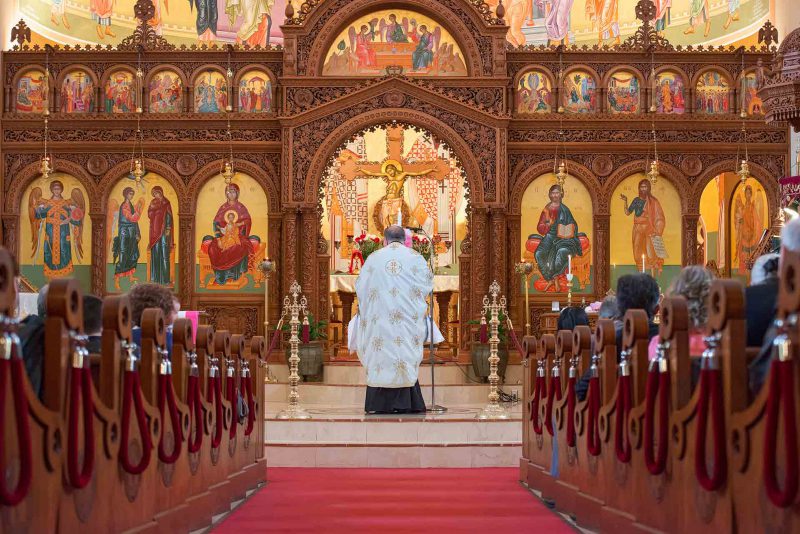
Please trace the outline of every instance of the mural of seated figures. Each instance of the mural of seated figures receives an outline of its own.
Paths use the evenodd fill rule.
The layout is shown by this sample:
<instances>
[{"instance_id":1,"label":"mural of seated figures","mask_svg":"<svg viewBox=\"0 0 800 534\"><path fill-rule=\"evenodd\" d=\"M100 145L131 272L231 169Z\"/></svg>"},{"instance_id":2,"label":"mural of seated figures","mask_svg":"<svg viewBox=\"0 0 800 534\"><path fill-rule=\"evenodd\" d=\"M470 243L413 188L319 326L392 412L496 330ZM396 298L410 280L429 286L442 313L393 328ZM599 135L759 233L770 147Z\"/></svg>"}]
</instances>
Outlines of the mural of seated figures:
<instances>
[{"instance_id":1,"label":"mural of seated figures","mask_svg":"<svg viewBox=\"0 0 800 534\"><path fill-rule=\"evenodd\" d=\"M106 288L112 292L128 291L136 282L147 282L173 286L177 274L178 252L177 197L173 188L166 179L154 173L146 172L139 181L132 172L118 181L112 188L107 202L106 221L107 236L106 249Z\"/></svg>"},{"instance_id":2,"label":"mural of seated figures","mask_svg":"<svg viewBox=\"0 0 800 534\"><path fill-rule=\"evenodd\" d=\"M95 87L92 78L84 70L72 70L64 77L60 87L60 111L63 113L87 113L93 111L93 107L95 96Z\"/></svg>"},{"instance_id":3,"label":"mural of seated figures","mask_svg":"<svg viewBox=\"0 0 800 534\"><path fill-rule=\"evenodd\" d=\"M375 11L358 18L335 38L327 54L323 69L323 75L334 76L375 76L384 74L387 67L401 67L405 74L415 76L466 76L467 70L463 53L451 34L436 21L417 12L405 9Z\"/></svg>"},{"instance_id":4,"label":"mural of seated figures","mask_svg":"<svg viewBox=\"0 0 800 534\"><path fill-rule=\"evenodd\" d=\"M55 172L46 180L37 177L27 188L22 197L22 219L20 223L20 241L19 258L21 274L31 286L38 288L55 278L74 277L79 280L84 290L89 290L91 275L91 218L87 216L89 211L88 194L79 180L67 174Z\"/></svg>"},{"instance_id":5,"label":"mural of seated figures","mask_svg":"<svg viewBox=\"0 0 800 534\"><path fill-rule=\"evenodd\" d=\"M264 275L258 270L258 264L267 257L267 197L261 185L248 175L236 173L228 184L221 174L210 179L202 188L197 200L195 226L195 246L197 250L196 279L196 291L201 292L263 292Z\"/></svg>"},{"instance_id":6,"label":"mural of seated figures","mask_svg":"<svg viewBox=\"0 0 800 534\"><path fill-rule=\"evenodd\" d=\"M589 72L581 70L575 70L567 73L564 77L562 87L562 104L566 112L575 113L584 113L595 112L597 109L597 102L596 81L593 76Z\"/></svg>"},{"instance_id":7,"label":"mural of seated figures","mask_svg":"<svg viewBox=\"0 0 800 534\"><path fill-rule=\"evenodd\" d=\"M548 76L543 72L539 70L530 70L521 76L516 88L516 112L521 114L536 113L546 113L552 111L552 100L553 96L551 82Z\"/></svg>"},{"instance_id":8,"label":"mural of seated figures","mask_svg":"<svg viewBox=\"0 0 800 534\"><path fill-rule=\"evenodd\" d=\"M532 263L534 268L529 289L531 293L566 293L571 283L573 292L590 294L593 290L593 263L592 256L593 220L592 199L588 190L580 180L568 175L562 189L558 184L554 174L548 173L537 178L528 186L522 197L521 214L522 258Z\"/></svg>"},{"instance_id":9,"label":"mural of seated figures","mask_svg":"<svg viewBox=\"0 0 800 534\"><path fill-rule=\"evenodd\" d=\"M609 113L628 114L639 113L641 110L641 92L639 79L633 72L621 70L612 74L609 80L609 84L607 90L607 101Z\"/></svg>"}]
</instances>

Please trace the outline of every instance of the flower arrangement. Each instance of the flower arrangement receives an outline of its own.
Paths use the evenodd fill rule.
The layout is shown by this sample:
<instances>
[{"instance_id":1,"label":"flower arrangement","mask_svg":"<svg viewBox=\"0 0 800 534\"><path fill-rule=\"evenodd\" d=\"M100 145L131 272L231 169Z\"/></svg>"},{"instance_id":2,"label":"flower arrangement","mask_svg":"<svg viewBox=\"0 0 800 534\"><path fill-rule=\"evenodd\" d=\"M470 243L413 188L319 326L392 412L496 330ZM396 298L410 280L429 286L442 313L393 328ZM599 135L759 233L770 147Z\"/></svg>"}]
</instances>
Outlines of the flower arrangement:
<instances>
[{"instance_id":1,"label":"flower arrangement","mask_svg":"<svg viewBox=\"0 0 800 534\"><path fill-rule=\"evenodd\" d=\"M362 234L354 239L354 240L360 251L365 263L370 254L381 248L381 237L371 234Z\"/></svg>"},{"instance_id":2,"label":"flower arrangement","mask_svg":"<svg viewBox=\"0 0 800 534\"><path fill-rule=\"evenodd\" d=\"M426 261L429 261L431 254L431 245L429 239L425 237L420 237L415 234L412 238L412 248L419 253L424 257Z\"/></svg>"}]
</instances>

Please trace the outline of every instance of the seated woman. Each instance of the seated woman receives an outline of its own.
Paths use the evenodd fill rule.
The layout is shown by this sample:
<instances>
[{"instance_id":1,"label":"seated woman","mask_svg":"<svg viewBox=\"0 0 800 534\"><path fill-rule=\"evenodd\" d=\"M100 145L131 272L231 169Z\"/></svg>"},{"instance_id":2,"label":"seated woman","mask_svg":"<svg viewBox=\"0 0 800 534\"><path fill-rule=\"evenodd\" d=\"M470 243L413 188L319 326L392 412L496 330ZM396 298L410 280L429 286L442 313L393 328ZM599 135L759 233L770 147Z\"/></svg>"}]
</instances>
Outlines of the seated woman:
<instances>
[{"instance_id":1,"label":"seated woman","mask_svg":"<svg viewBox=\"0 0 800 534\"><path fill-rule=\"evenodd\" d=\"M713 277L709 271L700 266L688 266L683 268L679 276L675 279L669 292L671 296L682 296L686 299L690 324L689 337L689 354L693 357L700 357L705 349L704 332L708 316L707 301ZM654 360L657 356L657 347L661 337L657 335L651 339L648 350L649 359Z\"/></svg>"},{"instance_id":2,"label":"seated woman","mask_svg":"<svg viewBox=\"0 0 800 534\"><path fill-rule=\"evenodd\" d=\"M526 249L534 255L535 262L542 277L533 282L536 290L547 292L566 292L568 283L567 277L569 258L581 256L589 249L589 241L585 233L579 233L577 223L568 207L562 203L564 194L562 187L556 184L550 187L548 194L550 201L541 212L537 227L538 234L530 235L526 244Z\"/></svg>"}]
</instances>

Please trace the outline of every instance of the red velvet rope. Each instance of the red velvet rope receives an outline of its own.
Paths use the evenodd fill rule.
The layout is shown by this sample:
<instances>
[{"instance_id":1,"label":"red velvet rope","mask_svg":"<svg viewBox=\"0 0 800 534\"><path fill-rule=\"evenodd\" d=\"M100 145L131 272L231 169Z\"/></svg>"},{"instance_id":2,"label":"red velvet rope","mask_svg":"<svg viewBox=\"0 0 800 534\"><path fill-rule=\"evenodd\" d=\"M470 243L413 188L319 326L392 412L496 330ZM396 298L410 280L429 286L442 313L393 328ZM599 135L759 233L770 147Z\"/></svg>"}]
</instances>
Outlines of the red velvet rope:
<instances>
[{"instance_id":1,"label":"red velvet rope","mask_svg":"<svg viewBox=\"0 0 800 534\"><path fill-rule=\"evenodd\" d=\"M188 440L188 452L193 454L198 452L202 445L204 429L203 412L200 392L199 377L195 376L188 376L188 389L187 402L190 413L190 417L193 417L194 421L195 433L193 438L190 430Z\"/></svg>"},{"instance_id":2,"label":"red velvet rope","mask_svg":"<svg viewBox=\"0 0 800 534\"><path fill-rule=\"evenodd\" d=\"M141 381L138 371L125 370L124 374L123 383L122 423L119 457L122 467L127 473L135 475L141 474L148 467L151 455L152 441L142 400ZM129 457L129 443L130 425L132 402L135 408L137 421L142 442L142 456L139 463L133 466Z\"/></svg>"},{"instance_id":3,"label":"red velvet rope","mask_svg":"<svg viewBox=\"0 0 800 534\"><path fill-rule=\"evenodd\" d=\"M544 376L536 376L533 397L531 404L530 420L532 421L533 429L537 435L541 435L543 430L541 421L539 418L539 409L542 392L545 388L546 380Z\"/></svg>"},{"instance_id":4,"label":"red velvet rope","mask_svg":"<svg viewBox=\"0 0 800 534\"><path fill-rule=\"evenodd\" d=\"M720 369L703 368L700 373L699 396L697 407L697 435L695 445L695 473L699 484L707 491L716 491L725 483L727 472L727 465L723 395ZM712 423L714 443L713 456L713 472L709 476L706 461L706 453L707 423L709 406L713 402Z\"/></svg>"},{"instance_id":5,"label":"red velvet rope","mask_svg":"<svg viewBox=\"0 0 800 534\"><path fill-rule=\"evenodd\" d=\"M549 434L552 436L554 432L552 417L554 398L561 401L562 395L560 384L560 377L551 375L546 406L546 411L544 424Z\"/></svg>"},{"instance_id":6,"label":"red velvet rope","mask_svg":"<svg viewBox=\"0 0 800 534\"><path fill-rule=\"evenodd\" d=\"M247 420L247 424L245 428L244 435L249 436L253 431L256 415L256 410L255 401L253 393L253 380L252 375L249 374L241 380L247 402L248 409Z\"/></svg>"},{"instance_id":7,"label":"red velvet rope","mask_svg":"<svg viewBox=\"0 0 800 534\"><path fill-rule=\"evenodd\" d=\"M234 410L229 431L229 438L234 439L236 435L238 418L237 413L236 378L235 376L226 376L226 398L232 405L232 409Z\"/></svg>"},{"instance_id":8,"label":"red velvet rope","mask_svg":"<svg viewBox=\"0 0 800 534\"><path fill-rule=\"evenodd\" d=\"M645 462L649 472L653 475L659 475L664 472L666 466L668 431L670 376L669 372L660 372L657 366L649 370L646 385L646 392L644 422L644 454ZM657 451L654 455L654 424L657 396L659 400L658 409L659 423Z\"/></svg>"},{"instance_id":9,"label":"red velvet rope","mask_svg":"<svg viewBox=\"0 0 800 534\"><path fill-rule=\"evenodd\" d=\"M510 339L511 339L515 349L525 358L525 352L515 332L512 328L508 328Z\"/></svg>"},{"instance_id":10,"label":"red velvet rope","mask_svg":"<svg viewBox=\"0 0 800 534\"><path fill-rule=\"evenodd\" d=\"M627 428L628 416L632 406L631 375L622 375L618 377L618 384L615 411L615 452L619 461L623 463L628 463L631 459L631 446L629 433Z\"/></svg>"},{"instance_id":11,"label":"red velvet rope","mask_svg":"<svg viewBox=\"0 0 800 534\"><path fill-rule=\"evenodd\" d=\"M218 375L214 377L208 377L208 383L209 397L213 396L213 402L215 406L215 430L211 442L212 448L217 448L221 445L223 430L223 413L222 398L220 378Z\"/></svg>"},{"instance_id":12,"label":"red velvet rope","mask_svg":"<svg viewBox=\"0 0 800 534\"><path fill-rule=\"evenodd\" d=\"M567 389L567 410L566 433L566 439L568 447L574 447L576 444L576 436L574 416L576 404L576 393L575 389L576 381L576 377L571 376L568 378Z\"/></svg>"},{"instance_id":13,"label":"red velvet rope","mask_svg":"<svg viewBox=\"0 0 800 534\"><path fill-rule=\"evenodd\" d=\"M8 441L4 433L0 438L0 473L4 474L0 478L0 504L7 506L14 506L20 503L27 495L31 487L32 475L32 447L30 434L28 401L24 388L25 373L23 360L13 354L10 360L4 359L0 361L0 431L4 432L5 428L6 400L6 392L9 378L11 374L12 398L14 403L20 468L19 476L16 487L12 490L6 487L5 445ZM17 347L14 343L12 350Z\"/></svg>"},{"instance_id":14,"label":"red velvet rope","mask_svg":"<svg viewBox=\"0 0 800 534\"><path fill-rule=\"evenodd\" d=\"M764 449L764 482L768 497L775 506L784 508L794 503L798 490L798 459L797 436L794 390L794 370L792 361L782 361L775 359L771 364L769 392L766 410L766 423ZM778 424L778 418L781 402L783 406L784 432L784 452L786 460L785 469L784 489L781 490L777 480L776 467Z\"/></svg>"},{"instance_id":15,"label":"red velvet rope","mask_svg":"<svg viewBox=\"0 0 800 534\"><path fill-rule=\"evenodd\" d=\"M70 367L70 395L68 413L68 453L67 457L68 481L73 488L80 489L86 487L91 480L94 466L95 446L93 427L94 409L90 369ZM82 406L83 415L84 455L82 469L80 467L78 435L79 425L79 410ZM79 400L82 401L79 407Z\"/></svg>"},{"instance_id":16,"label":"red velvet rope","mask_svg":"<svg viewBox=\"0 0 800 534\"><path fill-rule=\"evenodd\" d=\"M274 332L269 346L265 356L263 360L268 360L269 357L274 349L276 348L280 338L281 330L279 326Z\"/></svg>"},{"instance_id":17,"label":"red velvet rope","mask_svg":"<svg viewBox=\"0 0 800 534\"><path fill-rule=\"evenodd\" d=\"M598 423L600 404L600 386L598 377L594 376L590 378L587 396L588 399L587 404L587 452L593 456L598 456L601 451L601 442L599 434Z\"/></svg>"},{"instance_id":18,"label":"red velvet rope","mask_svg":"<svg viewBox=\"0 0 800 534\"><path fill-rule=\"evenodd\" d=\"M484 344L488 343L488 326L485 322L480 324L479 333L479 343Z\"/></svg>"},{"instance_id":19,"label":"red velvet rope","mask_svg":"<svg viewBox=\"0 0 800 534\"><path fill-rule=\"evenodd\" d=\"M180 417L175 397L172 376L171 374L158 375L158 406L164 428L166 428L165 417L164 418L165 407L168 407L174 438L174 443L172 452L167 455L164 444L166 432L162 431L158 449L158 457L161 462L167 464L172 464L179 458L183 441L182 428Z\"/></svg>"}]
</instances>

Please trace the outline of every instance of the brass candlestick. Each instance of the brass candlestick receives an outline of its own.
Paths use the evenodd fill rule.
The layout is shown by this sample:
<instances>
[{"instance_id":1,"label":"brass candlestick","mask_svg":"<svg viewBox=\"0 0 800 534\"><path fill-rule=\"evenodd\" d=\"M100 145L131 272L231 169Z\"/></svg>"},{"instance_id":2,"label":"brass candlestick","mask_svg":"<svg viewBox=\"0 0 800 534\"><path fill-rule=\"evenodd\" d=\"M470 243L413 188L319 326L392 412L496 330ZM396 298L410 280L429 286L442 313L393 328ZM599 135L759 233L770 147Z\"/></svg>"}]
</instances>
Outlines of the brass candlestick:
<instances>
[{"instance_id":1,"label":"brass candlestick","mask_svg":"<svg viewBox=\"0 0 800 534\"><path fill-rule=\"evenodd\" d=\"M515 265L515 271L521 275L524 286L525 294L525 335L530 337L530 320L529 297L529 280L533 270L533 263L523 260Z\"/></svg>"},{"instance_id":2,"label":"brass candlestick","mask_svg":"<svg viewBox=\"0 0 800 534\"><path fill-rule=\"evenodd\" d=\"M290 371L289 378L290 388L288 406L276 415L278 419L310 419L311 415L300 406L300 396L298 390L299 376L298 372L299 356L299 346L300 340L298 336L300 321L299 317L302 310L303 317L307 316L307 299L301 292L301 287L295 280L290 287L290 294L284 297L283 314L290 316L290 354L289 363Z\"/></svg>"},{"instance_id":3,"label":"brass candlestick","mask_svg":"<svg viewBox=\"0 0 800 534\"><path fill-rule=\"evenodd\" d=\"M489 362L490 366L489 384L490 382L489 404L478 414L477 419L507 419L511 417L507 409L499 404L498 381L499 383L498 368L499 359L498 352L499 337L498 332L500 314L506 315L506 298L500 294L500 286L496 280L490 285L489 294L483 297L483 317L488 312L490 316L490 336L489 340L490 350Z\"/></svg>"},{"instance_id":4,"label":"brass candlestick","mask_svg":"<svg viewBox=\"0 0 800 534\"><path fill-rule=\"evenodd\" d=\"M270 344L269 327L269 281L271 276L276 270L276 262L267 258L258 264L258 268L264 277L265 297L265 319L264 323L265 331L264 336L267 343ZM265 361L266 371L265 382L270 383L278 381L271 372L268 361Z\"/></svg>"}]
</instances>

